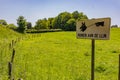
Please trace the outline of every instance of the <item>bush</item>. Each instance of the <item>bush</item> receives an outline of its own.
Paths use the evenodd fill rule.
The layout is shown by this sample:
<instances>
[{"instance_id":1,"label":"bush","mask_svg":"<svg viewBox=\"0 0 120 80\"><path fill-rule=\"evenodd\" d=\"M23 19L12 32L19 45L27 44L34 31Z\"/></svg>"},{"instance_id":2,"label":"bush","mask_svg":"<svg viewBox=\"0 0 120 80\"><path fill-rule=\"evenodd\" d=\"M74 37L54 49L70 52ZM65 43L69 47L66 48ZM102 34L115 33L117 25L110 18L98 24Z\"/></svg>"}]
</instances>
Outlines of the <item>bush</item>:
<instances>
[{"instance_id":1,"label":"bush","mask_svg":"<svg viewBox=\"0 0 120 80\"><path fill-rule=\"evenodd\" d=\"M60 29L42 29L38 30L34 29L29 29L25 31L28 33L37 33L50 32L54 32L63 31Z\"/></svg>"}]
</instances>

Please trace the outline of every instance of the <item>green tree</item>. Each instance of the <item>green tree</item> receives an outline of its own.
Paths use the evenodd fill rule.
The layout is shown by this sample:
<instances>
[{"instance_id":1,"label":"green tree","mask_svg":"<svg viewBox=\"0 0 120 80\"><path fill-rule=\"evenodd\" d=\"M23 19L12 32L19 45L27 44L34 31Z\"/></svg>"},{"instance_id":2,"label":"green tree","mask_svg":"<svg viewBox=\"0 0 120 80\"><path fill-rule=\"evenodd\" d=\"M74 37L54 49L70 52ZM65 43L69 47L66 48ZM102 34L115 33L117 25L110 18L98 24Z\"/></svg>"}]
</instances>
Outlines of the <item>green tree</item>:
<instances>
[{"instance_id":1,"label":"green tree","mask_svg":"<svg viewBox=\"0 0 120 80\"><path fill-rule=\"evenodd\" d=\"M72 14L72 19L73 17L76 21L79 17L79 12L78 11L74 11Z\"/></svg>"},{"instance_id":2,"label":"green tree","mask_svg":"<svg viewBox=\"0 0 120 80\"><path fill-rule=\"evenodd\" d=\"M82 11L80 14L79 12L79 16L78 20L88 19L88 18Z\"/></svg>"},{"instance_id":3,"label":"green tree","mask_svg":"<svg viewBox=\"0 0 120 80\"><path fill-rule=\"evenodd\" d=\"M48 28L51 29L53 28L53 25L52 25L54 18L48 18L48 22L47 25L48 23Z\"/></svg>"},{"instance_id":4,"label":"green tree","mask_svg":"<svg viewBox=\"0 0 120 80\"><path fill-rule=\"evenodd\" d=\"M32 27L32 23L30 22L28 22L26 23L27 29L31 29Z\"/></svg>"},{"instance_id":5,"label":"green tree","mask_svg":"<svg viewBox=\"0 0 120 80\"><path fill-rule=\"evenodd\" d=\"M54 18L52 22L52 25L54 29L57 29L61 27L61 22L58 16Z\"/></svg>"},{"instance_id":6,"label":"green tree","mask_svg":"<svg viewBox=\"0 0 120 80\"><path fill-rule=\"evenodd\" d=\"M47 19L45 17L44 19L40 19L36 22L35 29L47 29L48 27L47 23Z\"/></svg>"},{"instance_id":7,"label":"green tree","mask_svg":"<svg viewBox=\"0 0 120 80\"><path fill-rule=\"evenodd\" d=\"M75 31L76 29L76 20L74 19L69 19L65 25L65 30L68 31Z\"/></svg>"},{"instance_id":8,"label":"green tree","mask_svg":"<svg viewBox=\"0 0 120 80\"><path fill-rule=\"evenodd\" d=\"M63 29L65 29L65 25L68 20L71 19L71 14L68 12L65 12L61 13L60 17L61 15L61 29L65 30Z\"/></svg>"},{"instance_id":9,"label":"green tree","mask_svg":"<svg viewBox=\"0 0 120 80\"><path fill-rule=\"evenodd\" d=\"M7 25L7 22L5 20L1 19L0 20L0 24L5 25Z\"/></svg>"},{"instance_id":10,"label":"green tree","mask_svg":"<svg viewBox=\"0 0 120 80\"><path fill-rule=\"evenodd\" d=\"M54 19L53 24L54 28L59 28L64 30L65 29L65 25L68 20L71 19L71 14L68 12L63 12L61 13Z\"/></svg>"},{"instance_id":11,"label":"green tree","mask_svg":"<svg viewBox=\"0 0 120 80\"><path fill-rule=\"evenodd\" d=\"M77 11L72 12L74 13L65 12L61 12L63 13L57 14L59 15L54 18L48 18L48 21L46 18L42 19L39 19L36 23L35 28L38 29L55 29L70 30L75 30L75 26L74 22L75 24L77 20L89 19L88 18L84 13L83 15L83 12L78 13L80 12ZM71 29L68 29L69 28Z\"/></svg>"},{"instance_id":12,"label":"green tree","mask_svg":"<svg viewBox=\"0 0 120 80\"><path fill-rule=\"evenodd\" d=\"M112 25L111 28L118 28L118 25Z\"/></svg>"},{"instance_id":13,"label":"green tree","mask_svg":"<svg viewBox=\"0 0 120 80\"><path fill-rule=\"evenodd\" d=\"M17 20L18 27L18 31L22 33L25 33L26 25L26 20L23 16L19 16Z\"/></svg>"}]
</instances>

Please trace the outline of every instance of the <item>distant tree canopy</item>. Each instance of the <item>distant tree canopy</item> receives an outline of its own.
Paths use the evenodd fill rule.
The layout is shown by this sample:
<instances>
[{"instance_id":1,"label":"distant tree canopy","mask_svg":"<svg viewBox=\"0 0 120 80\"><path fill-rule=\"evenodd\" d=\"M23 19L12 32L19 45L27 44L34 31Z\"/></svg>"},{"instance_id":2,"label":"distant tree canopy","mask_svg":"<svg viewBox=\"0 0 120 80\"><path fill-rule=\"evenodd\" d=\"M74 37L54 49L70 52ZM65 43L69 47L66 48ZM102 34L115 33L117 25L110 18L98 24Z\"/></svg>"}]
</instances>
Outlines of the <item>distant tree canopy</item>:
<instances>
[{"instance_id":1,"label":"distant tree canopy","mask_svg":"<svg viewBox=\"0 0 120 80\"><path fill-rule=\"evenodd\" d=\"M32 23L30 22L28 22L26 23L27 29L31 29L32 27Z\"/></svg>"},{"instance_id":2,"label":"distant tree canopy","mask_svg":"<svg viewBox=\"0 0 120 80\"><path fill-rule=\"evenodd\" d=\"M25 33L26 25L26 20L23 16L19 16L17 20L18 27L18 31L22 33Z\"/></svg>"},{"instance_id":3,"label":"distant tree canopy","mask_svg":"<svg viewBox=\"0 0 120 80\"><path fill-rule=\"evenodd\" d=\"M59 28L65 30L65 25L68 20L72 18L71 14L68 12L62 12L64 13L60 13L55 19L53 23L53 28Z\"/></svg>"},{"instance_id":4,"label":"distant tree canopy","mask_svg":"<svg viewBox=\"0 0 120 80\"><path fill-rule=\"evenodd\" d=\"M63 13L57 14L59 15L53 18L48 18L48 21L46 18L42 19L40 19L36 22L35 29L59 29L71 31L75 31L76 27L76 22L77 20L88 19L88 17L84 14L82 12L80 13L77 11L72 12L74 13L65 12L61 12Z\"/></svg>"},{"instance_id":5,"label":"distant tree canopy","mask_svg":"<svg viewBox=\"0 0 120 80\"><path fill-rule=\"evenodd\" d=\"M0 20L0 24L3 25L4 25L14 30L16 30L16 27L18 32L25 33L25 32L28 28L29 30L31 29L35 29L39 31L39 29L52 29L50 30L55 29L57 29L62 30L60 29L67 31L75 31L76 29L76 21L81 20L88 19L88 17L82 12L75 11L71 13L69 12L63 12L59 13L56 17L51 17L47 19L48 18L39 19L37 20L34 27L32 27L32 23L31 22L27 22L25 18L23 17L25 16L19 16L17 20L17 25L18 25L17 27L15 25L13 24L8 24L7 26L7 22L5 20L1 19Z\"/></svg>"},{"instance_id":6,"label":"distant tree canopy","mask_svg":"<svg viewBox=\"0 0 120 80\"><path fill-rule=\"evenodd\" d=\"M112 25L111 28L118 28L118 25Z\"/></svg>"},{"instance_id":7,"label":"distant tree canopy","mask_svg":"<svg viewBox=\"0 0 120 80\"><path fill-rule=\"evenodd\" d=\"M5 25L7 25L7 22L5 20L1 19L0 20L0 24Z\"/></svg>"},{"instance_id":8,"label":"distant tree canopy","mask_svg":"<svg viewBox=\"0 0 120 80\"><path fill-rule=\"evenodd\" d=\"M53 29L53 25L52 27L53 23L52 25L54 18L48 18L48 23L47 21L48 25L48 29Z\"/></svg>"},{"instance_id":9,"label":"distant tree canopy","mask_svg":"<svg viewBox=\"0 0 120 80\"><path fill-rule=\"evenodd\" d=\"M76 29L76 23L75 19L70 19L66 22L64 30L69 31L75 31Z\"/></svg>"},{"instance_id":10,"label":"distant tree canopy","mask_svg":"<svg viewBox=\"0 0 120 80\"><path fill-rule=\"evenodd\" d=\"M42 29L47 29L48 27L47 23L47 19L45 17L44 19L40 19L36 22L35 29L39 29L37 30Z\"/></svg>"}]
</instances>

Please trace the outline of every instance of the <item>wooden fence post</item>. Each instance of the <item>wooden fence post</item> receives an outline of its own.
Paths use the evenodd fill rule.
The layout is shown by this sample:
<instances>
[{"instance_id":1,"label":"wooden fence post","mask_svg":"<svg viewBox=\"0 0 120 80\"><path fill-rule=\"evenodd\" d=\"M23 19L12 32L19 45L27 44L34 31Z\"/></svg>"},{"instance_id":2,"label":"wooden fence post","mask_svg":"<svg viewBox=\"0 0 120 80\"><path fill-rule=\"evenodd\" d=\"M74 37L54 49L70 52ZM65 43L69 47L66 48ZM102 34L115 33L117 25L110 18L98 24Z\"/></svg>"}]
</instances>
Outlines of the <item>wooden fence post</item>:
<instances>
[{"instance_id":1,"label":"wooden fence post","mask_svg":"<svg viewBox=\"0 0 120 80\"><path fill-rule=\"evenodd\" d=\"M9 79L11 80L12 78L12 63L10 61L8 64L8 71Z\"/></svg>"},{"instance_id":2,"label":"wooden fence post","mask_svg":"<svg viewBox=\"0 0 120 80\"><path fill-rule=\"evenodd\" d=\"M13 63L15 54L15 49L13 48L12 56L11 59L11 63Z\"/></svg>"},{"instance_id":3,"label":"wooden fence post","mask_svg":"<svg viewBox=\"0 0 120 80\"><path fill-rule=\"evenodd\" d=\"M11 43L9 43L9 49L11 49L12 45L11 47Z\"/></svg>"},{"instance_id":4,"label":"wooden fence post","mask_svg":"<svg viewBox=\"0 0 120 80\"><path fill-rule=\"evenodd\" d=\"M15 49L13 47L12 57L11 58L11 62L8 62L8 78L11 80L15 80L13 79L12 78L12 74L13 64L15 53Z\"/></svg>"},{"instance_id":5,"label":"wooden fence post","mask_svg":"<svg viewBox=\"0 0 120 80\"><path fill-rule=\"evenodd\" d=\"M12 49L14 45L14 40L12 40Z\"/></svg>"}]
</instances>

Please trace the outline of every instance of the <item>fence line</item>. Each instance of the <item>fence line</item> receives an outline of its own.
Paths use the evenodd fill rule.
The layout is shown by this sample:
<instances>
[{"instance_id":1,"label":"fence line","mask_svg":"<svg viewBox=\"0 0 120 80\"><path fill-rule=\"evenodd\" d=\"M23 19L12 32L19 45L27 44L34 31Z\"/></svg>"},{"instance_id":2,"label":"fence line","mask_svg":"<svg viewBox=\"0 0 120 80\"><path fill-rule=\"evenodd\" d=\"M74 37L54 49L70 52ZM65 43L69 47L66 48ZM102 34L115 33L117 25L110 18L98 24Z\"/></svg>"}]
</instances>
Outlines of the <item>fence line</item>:
<instances>
[{"instance_id":1,"label":"fence line","mask_svg":"<svg viewBox=\"0 0 120 80\"><path fill-rule=\"evenodd\" d=\"M119 64L118 71L119 71L118 74L118 80L120 80L120 53L119 55L119 61L118 66Z\"/></svg>"},{"instance_id":2,"label":"fence line","mask_svg":"<svg viewBox=\"0 0 120 80\"><path fill-rule=\"evenodd\" d=\"M14 47L16 43L26 39L32 39L36 37L41 37L41 35L39 36L35 34L33 35L28 35L24 37L23 36L15 39L14 41L13 39L9 45L9 50L13 49L12 50L12 54L10 62L8 62L8 77L10 80L14 80L14 75L11 73L13 73L13 69L14 59L16 52L14 48ZM25 62L25 73L27 68L26 64ZM22 80L22 78L17 79L20 80ZM25 56L25 58L26 58L26 57ZM25 74L24 73L24 75L25 75ZM25 76L24 77L25 79Z\"/></svg>"}]
</instances>

